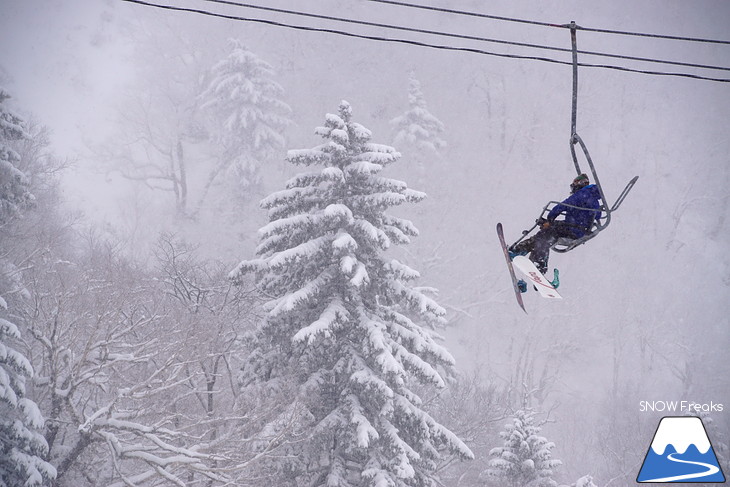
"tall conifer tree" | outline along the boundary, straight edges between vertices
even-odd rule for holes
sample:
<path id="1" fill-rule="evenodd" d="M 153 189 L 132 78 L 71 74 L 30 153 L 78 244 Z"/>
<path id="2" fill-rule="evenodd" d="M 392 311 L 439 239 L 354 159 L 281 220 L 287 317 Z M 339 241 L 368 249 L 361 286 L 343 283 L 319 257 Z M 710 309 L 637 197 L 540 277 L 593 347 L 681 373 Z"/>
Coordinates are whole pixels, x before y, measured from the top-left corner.
<path id="1" fill-rule="evenodd" d="M 420 276 L 415 270 L 386 255 L 388 247 L 405 244 L 419 232 L 410 221 L 386 213 L 393 206 L 422 200 L 426 195 L 408 188 L 406 183 L 380 176 L 382 170 L 401 156 L 391 147 L 371 142 L 371 131 L 352 120 L 351 106 L 343 100 L 337 115 L 328 113 L 324 126 L 315 129 L 325 142 L 312 149 L 289 151 L 288 161 L 314 169 L 291 179 L 286 188 L 265 198 L 261 204 L 269 211 L 270 222 L 260 230 L 259 258 L 242 262 L 231 274 L 235 279 L 248 272 L 256 272 L 261 290 L 273 299 L 265 306 L 268 313 L 254 340 L 254 352 L 243 371 L 243 385 L 269 391 L 290 387 L 295 397 L 289 413 L 296 411 L 296 429 L 304 440 L 292 445 L 292 454 L 280 470 L 287 472 L 291 483 L 278 485 L 383 487 L 430 486 L 437 459 L 447 453 L 470 459 L 472 453 L 459 438 L 424 411 L 422 400 L 414 391 L 416 384 L 444 388 L 443 372 L 454 364 L 451 355 L 437 342 L 433 326 L 445 323 L 445 310 L 411 283 Z"/>
<path id="2" fill-rule="evenodd" d="M 19 215 L 20 210 L 33 198 L 28 190 L 28 180 L 24 173 L 16 167 L 21 158 L 16 151 L 12 149 L 10 143 L 27 137 L 23 120 L 6 107 L 5 102 L 11 96 L 0 87 L 0 225 L 4 225 Z"/>
<path id="3" fill-rule="evenodd" d="M 281 100 L 283 88 L 271 78 L 275 76 L 272 67 L 249 50 L 238 39 L 230 39 L 229 52 L 226 57 L 214 65 L 211 71 L 211 81 L 201 96 L 202 106 L 207 112 L 218 154 L 216 167 L 210 173 L 203 198 L 216 178 L 226 172 L 242 193 L 259 184 L 261 164 L 271 155 L 284 147 L 283 131 L 289 124 L 290 107 Z"/>
<path id="4" fill-rule="evenodd" d="M 425 154 L 437 153 L 445 148 L 447 144 L 439 135 L 445 131 L 445 125 L 429 111 L 421 87 L 420 83 L 412 72 L 409 77 L 409 86 L 408 93 L 409 109 L 404 113 L 390 121 L 395 131 L 394 141 L 396 144 L 405 143 L 413 146 Z"/>
<path id="5" fill-rule="evenodd" d="M 7 291 L 5 283 L 12 281 L 0 274 L 0 486 L 20 486 L 33 487 L 47 484 L 55 475 L 55 469 L 43 459 L 48 453 L 47 443 L 41 433 L 44 424 L 44 420 L 36 403 L 26 396 L 26 380 L 33 377 L 33 369 L 29 360 L 17 348 L 21 335 L 17 326 L 12 322 L 7 303 L 3 296 Z M 8 227 L 32 199 L 25 174 L 17 168 L 20 156 L 11 146 L 12 142 L 28 137 L 22 119 L 3 105 L 10 96 L 0 88 L 0 242 L 5 238 Z M 4 271 L 14 267 L 0 254 L 0 269 Z"/>

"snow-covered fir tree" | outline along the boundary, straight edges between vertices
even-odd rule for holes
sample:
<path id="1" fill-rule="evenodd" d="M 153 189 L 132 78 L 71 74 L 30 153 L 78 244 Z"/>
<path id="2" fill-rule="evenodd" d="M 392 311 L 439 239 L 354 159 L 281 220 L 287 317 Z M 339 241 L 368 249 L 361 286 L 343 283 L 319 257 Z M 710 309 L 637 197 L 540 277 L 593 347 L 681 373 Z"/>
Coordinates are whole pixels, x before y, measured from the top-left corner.
<path id="1" fill-rule="evenodd" d="M 9 145 L 11 141 L 19 141 L 27 136 L 22 119 L 6 107 L 5 102 L 11 96 L 0 87 L 0 225 L 3 225 L 17 217 L 20 211 L 32 198 L 28 190 L 28 181 L 26 175 L 16 166 L 20 159 L 17 152 Z"/>
<path id="2" fill-rule="evenodd" d="M 571 487 L 597 487 L 595 483 L 594 484 L 593 479 L 589 474 L 578 479 L 575 483 L 571 484 Z"/>
<path id="3" fill-rule="evenodd" d="M 552 450 L 556 445 L 539 435 L 541 428 L 535 424 L 534 413 L 529 410 L 520 410 L 515 413 L 511 423 L 507 424 L 504 431 L 500 432 L 500 437 L 504 440 L 503 446 L 492 449 L 490 455 L 494 457 L 489 463 L 489 468 L 485 473 L 490 482 L 501 487 L 556 487 L 557 483 L 552 478 L 553 470 L 563 463 L 559 460 L 552 458 Z"/>
<path id="4" fill-rule="evenodd" d="M 32 363 L 16 348 L 22 335 L 8 312 L 8 303 L 3 296 L 7 292 L 6 283 L 15 281 L 4 274 L 6 270 L 14 270 L 13 265 L 0 256 L 0 268 L 3 272 L 0 276 L 0 487 L 24 486 L 28 487 L 39 486 L 49 483 L 55 476 L 55 469 L 43 459 L 48 453 L 47 443 L 41 432 L 45 421 L 36 403 L 26 396 L 25 381 L 33 376 Z M 7 227 L 32 198 L 28 190 L 27 177 L 16 167 L 19 160 L 18 153 L 11 148 L 10 143 L 27 137 L 23 120 L 5 107 L 4 103 L 10 96 L 0 88 L 0 241 L 4 238 Z"/>
<path id="5" fill-rule="evenodd" d="M 385 212 L 392 206 L 423 200 L 425 194 L 409 189 L 406 183 L 381 176 L 380 172 L 401 157 L 392 147 L 371 142 L 371 131 L 352 120 L 351 106 L 343 100 L 337 114 L 327 114 L 325 125 L 315 130 L 325 141 L 313 149 L 289 151 L 289 162 L 314 168 L 289 180 L 285 189 L 272 194 L 261 202 L 269 212 L 270 223 L 260 230 L 259 258 L 242 262 L 231 274 L 234 279 L 255 271 L 261 291 L 272 298 L 265 307 L 268 312 L 253 341 L 254 350 L 242 373 L 243 386 L 259 392 L 291 388 L 293 405 L 283 409 L 299 436 L 286 457 L 280 456 L 278 485 L 318 487 L 379 487 L 432 486 L 434 467 L 443 454 L 471 459 L 472 453 L 460 439 L 425 411 L 422 400 L 414 391 L 415 384 L 444 388 L 444 371 L 453 365 L 453 357 L 439 344 L 433 327 L 444 324 L 445 310 L 412 284 L 419 272 L 384 254 L 390 246 L 407 244 L 418 231 L 411 222 Z M 267 428 L 280 427 L 272 423 Z"/>
<path id="6" fill-rule="evenodd" d="M 440 120 L 430 113 L 427 107 L 420 83 L 412 72 L 409 77 L 409 88 L 408 93 L 409 109 L 403 114 L 391 120 L 395 133 L 394 144 L 406 143 L 425 153 L 438 153 L 446 147 L 446 142 L 438 136 L 445 131 L 445 126 Z"/>
<path id="7" fill-rule="evenodd" d="M 23 354 L 13 347 L 13 343 L 17 343 L 21 336 L 17 326 L 7 319 L 6 302 L 0 297 L 0 487 L 23 486 L 29 487 L 45 485 L 55 477 L 55 468 L 44 460 L 48 452 L 47 442 L 42 434 L 44 419 L 36 403 L 27 397 L 25 388 L 26 380 L 33 377 L 33 369 L 29 361 Z"/>
<path id="8" fill-rule="evenodd" d="M 283 93 L 282 87 L 271 79 L 274 75 L 272 67 L 249 50 L 238 39 L 230 39 L 229 44 L 229 55 L 212 67 L 210 83 L 201 95 L 202 106 L 208 113 L 218 160 L 206 183 L 204 198 L 216 178 L 227 173 L 237 189 L 242 194 L 259 183 L 260 176 L 259 171 L 263 162 L 274 153 L 283 148 L 285 143 L 282 132 L 289 123 L 290 107 L 280 99 Z"/>

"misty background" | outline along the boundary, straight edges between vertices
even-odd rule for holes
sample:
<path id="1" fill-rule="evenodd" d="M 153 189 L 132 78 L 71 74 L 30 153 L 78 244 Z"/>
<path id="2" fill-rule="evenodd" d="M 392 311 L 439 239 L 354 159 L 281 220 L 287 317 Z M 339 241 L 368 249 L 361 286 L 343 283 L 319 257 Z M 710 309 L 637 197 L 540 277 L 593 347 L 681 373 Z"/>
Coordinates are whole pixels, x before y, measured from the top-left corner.
<path id="1" fill-rule="evenodd" d="M 479 432 L 464 434 L 477 459 L 445 468 L 444 486 L 482 485 L 491 447 L 502 445 L 498 433 L 516 407 L 533 407 L 543 424 L 541 434 L 556 444 L 552 455 L 563 463 L 553 477 L 566 486 L 589 474 L 597 486 L 632 485 L 662 413 L 640 411 L 640 401 L 680 400 L 725 404 L 725 411 L 711 414 L 713 445 L 728 441 L 730 400 L 729 264 L 730 84 L 591 68 L 579 69 L 578 132 L 589 148 L 610 204 L 633 175 L 640 179 L 604 233 L 567 254 L 552 254 L 549 266 L 560 268 L 562 301 L 543 300 L 533 291 L 525 295 L 527 316 L 516 305 L 494 227 L 502 221 L 508 242 L 530 227 L 547 201 L 567 197 L 574 170 L 569 150 L 572 73 L 570 66 L 360 39 L 158 9 L 117 1 L 5 0 L 0 3 L 0 80 L 12 98 L 7 102 L 17 114 L 49 128 L 47 150 L 66 162 L 58 177 L 62 213 L 74 216 L 72 227 L 81 234 L 90 231 L 141 266 L 154 267 L 160 235 L 190 243 L 199 259 L 211 259 L 227 270 L 254 256 L 258 229 L 269 221 L 258 202 L 300 171 L 284 160 L 288 149 L 310 148 L 321 142 L 313 131 L 345 99 L 353 106 L 353 118 L 373 132 L 373 142 L 393 145 L 403 157 L 384 172 L 429 196 L 421 203 L 399 207 L 393 213 L 412 220 L 421 235 L 395 253 L 422 274 L 417 284 L 438 289 L 437 301 L 448 310 L 449 327 L 441 331 L 464 384 L 508 398 L 494 404 L 471 393 L 470 412 L 442 405 L 442 420 L 451 427 L 462 422 L 480 426 Z M 292 122 L 281 131 L 286 143 L 261 166 L 260 182 L 241 192 L 222 177 L 204 193 L 215 146 L 195 122 L 201 109 L 196 98 L 210 81 L 211 68 L 227 56 L 232 37 L 271 66 Z M 730 5 L 721 1 L 561 1 L 432 1 L 430 5 L 561 24 L 575 20 L 580 26 L 727 40 Z M 569 31 L 353 0 L 267 1 L 267 6 L 448 32 L 569 48 Z M 730 65 L 730 47 L 721 45 L 578 32 L 578 49 L 725 66 Z M 401 38 L 570 61 L 570 54 L 397 32 L 372 27 L 208 4 L 210 11 L 370 35 Z M 130 178 L 129 159 L 157 161 L 153 144 L 173 144 L 180 133 L 189 170 L 188 199 L 184 208 L 165 185 Z M 444 147 L 434 152 L 396 143 L 392 120 L 409 110 L 409 80 L 418 80 L 429 112 L 444 124 Z M 651 66 L 627 60 L 609 60 L 627 67 L 708 74 L 691 68 Z M 584 56 L 580 61 L 600 63 L 606 60 Z"/>

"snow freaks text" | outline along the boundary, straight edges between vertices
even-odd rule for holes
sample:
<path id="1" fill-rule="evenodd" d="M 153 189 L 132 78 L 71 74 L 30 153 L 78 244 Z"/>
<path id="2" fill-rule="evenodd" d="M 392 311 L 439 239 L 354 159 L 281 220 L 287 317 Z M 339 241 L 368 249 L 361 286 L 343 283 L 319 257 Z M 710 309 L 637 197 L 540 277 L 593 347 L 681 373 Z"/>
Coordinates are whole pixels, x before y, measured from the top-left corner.
<path id="1" fill-rule="evenodd" d="M 655 401 L 649 401 L 641 400 L 639 403 L 639 412 L 675 412 L 684 413 L 719 412 L 723 412 L 723 404 L 711 402 L 707 403 L 699 403 L 691 401 L 667 401 L 663 400 Z"/>

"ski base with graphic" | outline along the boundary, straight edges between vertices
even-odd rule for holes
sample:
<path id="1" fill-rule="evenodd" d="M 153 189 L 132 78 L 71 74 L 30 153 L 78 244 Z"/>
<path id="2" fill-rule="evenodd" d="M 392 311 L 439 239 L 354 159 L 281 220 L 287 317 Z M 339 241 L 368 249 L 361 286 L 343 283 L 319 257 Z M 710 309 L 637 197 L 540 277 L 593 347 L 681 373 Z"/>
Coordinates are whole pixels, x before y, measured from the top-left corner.
<path id="1" fill-rule="evenodd" d="M 534 263 L 525 256 L 519 256 L 512 258 L 512 264 L 524 274 L 533 284 L 542 297 L 554 299 L 562 299 L 562 297 L 553 286 L 549 280 L 538 270 Z"/>
<path id="2" fill-rule="evenodd" d="M 502 224 L 498 222 L 496 229 L 509 271 L 515 295 L 518 303 L 522 309 L 526 314 L 526 311 L 518 284 L 518 280 L 517 280 L 507 246 L 505 241 Z"/>

